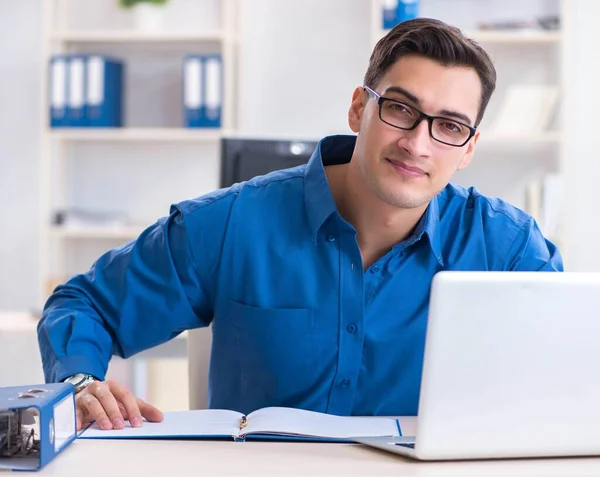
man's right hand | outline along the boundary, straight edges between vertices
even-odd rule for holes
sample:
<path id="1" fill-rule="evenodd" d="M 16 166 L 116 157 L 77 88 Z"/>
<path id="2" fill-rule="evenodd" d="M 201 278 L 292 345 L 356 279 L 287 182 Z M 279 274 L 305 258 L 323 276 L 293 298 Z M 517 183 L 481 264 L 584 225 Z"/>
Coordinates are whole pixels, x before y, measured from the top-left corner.
<path id="1" fill-rule="evenodd" d="M 155 407 L 134 396 L 127 388 L 115 381 L 110 380 L 106 381 L 96 381 L 92 383 L 76 395 L 76 418 L 78 431 L 94 421 L 101 430 L 120 429 L 125 428 L 125 421 L 129 420 L 131 427 L 141 427 L 143 418 L 151 422 L 160 422 L 163 418 L 163 413 Z"/>

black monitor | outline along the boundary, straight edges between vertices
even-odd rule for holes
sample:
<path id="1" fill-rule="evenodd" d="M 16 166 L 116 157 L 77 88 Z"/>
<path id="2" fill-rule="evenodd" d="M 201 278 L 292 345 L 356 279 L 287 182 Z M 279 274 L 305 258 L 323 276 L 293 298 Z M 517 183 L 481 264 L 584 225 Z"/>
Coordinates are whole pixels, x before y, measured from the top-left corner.
<path id="1" fill-rule="evenodd" d="M 221 174 L 220 183 L 221 187 L 228 187 L 235 183 L 248 180 L 254 177 L 278 170 L 290 168 L 307 163 L 319 142 L 308 140 L 241 138 L 221 138 Z"/>

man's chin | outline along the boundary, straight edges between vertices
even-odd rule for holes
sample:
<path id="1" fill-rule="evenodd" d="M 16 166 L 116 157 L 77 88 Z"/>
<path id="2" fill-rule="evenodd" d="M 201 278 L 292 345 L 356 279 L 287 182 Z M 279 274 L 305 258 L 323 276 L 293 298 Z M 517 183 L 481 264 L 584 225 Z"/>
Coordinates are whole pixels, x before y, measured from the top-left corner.
<path id="1" fill-rule="evenodd" d="M 421 207 L 427 205 L 432 198 L 428 195 L 420 195 L 416 194 L 412 195 L 408 194 L 397 194 L 389 193 L 379 198 L 388 204 L 394 207 L 404 209 L 412 209 Z"/>

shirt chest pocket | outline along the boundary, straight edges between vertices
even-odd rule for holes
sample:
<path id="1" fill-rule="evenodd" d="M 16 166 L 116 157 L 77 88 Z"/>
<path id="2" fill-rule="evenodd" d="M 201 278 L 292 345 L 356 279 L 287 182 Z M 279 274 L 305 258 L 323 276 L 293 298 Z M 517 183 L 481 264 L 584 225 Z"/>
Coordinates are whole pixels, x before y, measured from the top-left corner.
<path id="1" fill-rule="evenodd" d="M 237 339 L 239 366 L 241 370 L 242 389 L 245 396 L 258 404 L 263 401 L 267 405 L 284 405 L 288 402 L 295 402 L 309 391 L 315 377 L 314 311 L 309 308 L 259 308 L 233 301 L 229 302 L 228 320 Z"/>

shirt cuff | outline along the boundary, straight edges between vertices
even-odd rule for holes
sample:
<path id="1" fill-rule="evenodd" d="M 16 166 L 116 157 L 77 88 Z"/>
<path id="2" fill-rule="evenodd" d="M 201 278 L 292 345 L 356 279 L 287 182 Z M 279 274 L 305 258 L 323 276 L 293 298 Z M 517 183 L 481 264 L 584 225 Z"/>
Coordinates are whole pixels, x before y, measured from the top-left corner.
<path id="1" fill-rule="evenodd" d="M 60 382 L 69 377 L 78 373 L 89 374 L 100 380 L 105 380 L 106 367 L 105 364 L 86 355 L 75 355 L 73 356 L 69 356 L 59 360 L 55 363 L 52 369 L 50 382 Z"/>

